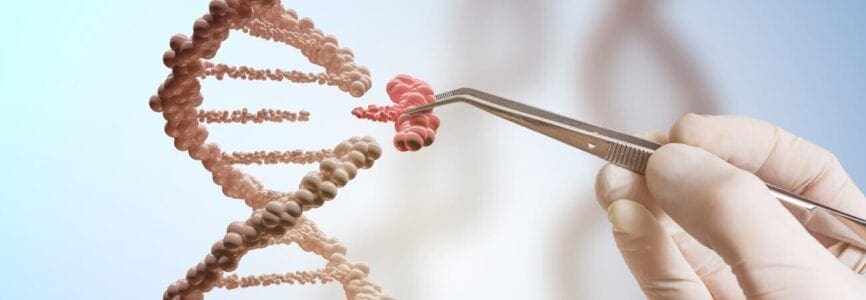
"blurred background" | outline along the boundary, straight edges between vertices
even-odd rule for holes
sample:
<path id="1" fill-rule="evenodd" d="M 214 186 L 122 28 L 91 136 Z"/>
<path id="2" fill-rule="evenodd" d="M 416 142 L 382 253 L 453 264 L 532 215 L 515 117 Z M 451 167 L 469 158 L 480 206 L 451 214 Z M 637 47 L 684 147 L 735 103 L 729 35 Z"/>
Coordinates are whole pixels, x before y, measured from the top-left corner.
<path id="1" fill-rule="evenodd" d="M 204 80 L 204 109 L 273 108 L 311 110 L 311 123 L 209 126 L 210 138 L 229 151 L 308 149 L 328 148 L 353 135 L 370 135 L 389 146 L 393 127 L 355 119 L 348 112 L 356 106 L 387 103 L 384 85 L 394 74 L 407 73 L 427 81 L 438 90 L 470 86 L 626 132 L 665 131 L 678 116 L 688 112 L 744 115 L 768 120 L 835 152 L 856 182 L 866 186 L 866 160 L 858 156 L 866 145 L 866 100 L 866 3 L 859 1 L 731 1 L 718 3 L 687 1 L 283 1 L 355 51 L 356 61 L 370 68 L 375 86 L 360 101 L 329 87 L 269 82 Z M 163 131 L 164 119 L 148 109 L 147 101 L 169 72 L 160 62 L 171 34 L 190 34 L 193 21 L 207 10 L 207 1 L 101 1 L 8 2 L 0 13 L 0 134 L 0 293 L 7 299 L 153 299 L 205 255 L 229 222 L 246 218 L 250 212 L 242 202 L 224 197 L 201 165 L 175 149 Z M 370 265 L 370 278 L 399 299 L 626 299 L 643 297 L 615 248 L 604 214 L 596 205 L 592 189 L 594 175 L 601 163 L 563 144 L 464 106 L 441 108 L 442 125 L 434 145 L 417 153 L 400 153 L 389 147 L 373 169 L 362 171 L 331 203 L 306 215 L 348 247 L 350 259 Z M 213 61 L 262 67 L 319 71 L 294 49 L 233 32 Z M 249 254 L 241 264 L 239 274 L 280 272 L 321 267 L 324 260 L 293 247 L 279 246 Z M 291 297 L 295 299 L 342 299 L 339 284 L 317 286 L 283 286 L 208 293 L 208 299 Z M 270 188 L 290 191 L 313 166 L 272 166 L 245 168 Z"/>

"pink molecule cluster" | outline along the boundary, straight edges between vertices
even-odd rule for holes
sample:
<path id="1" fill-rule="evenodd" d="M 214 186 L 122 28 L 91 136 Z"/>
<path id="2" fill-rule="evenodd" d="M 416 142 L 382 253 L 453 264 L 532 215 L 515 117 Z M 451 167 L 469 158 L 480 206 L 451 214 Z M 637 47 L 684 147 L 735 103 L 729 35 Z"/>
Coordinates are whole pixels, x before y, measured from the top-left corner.
<path id="1" fill-rule="evenodd" d="M 370 105 L 366 108 L 358 107 L 351 112 L 358 118 L 382 122 L 395 122 L 396 134 L 394 138 L 394 146 L 401 151 L 416 151 L 433 143 L 441 120 L 431 111 L 406 115 L 401 112 L 410 107 L 431 104 L 436 101 L 432 88 L 425 82 L 407 75 L 398 75 L 387 83 L 386 89 L 390 99 L 397 105 L 385 106 Z"/>

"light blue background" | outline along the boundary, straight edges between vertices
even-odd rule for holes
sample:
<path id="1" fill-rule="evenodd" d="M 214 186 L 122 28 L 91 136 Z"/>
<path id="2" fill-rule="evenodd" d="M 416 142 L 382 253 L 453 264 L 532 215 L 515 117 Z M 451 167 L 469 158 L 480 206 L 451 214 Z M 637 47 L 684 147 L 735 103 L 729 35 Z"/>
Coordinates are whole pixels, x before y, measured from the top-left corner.
<path id="1" fill-rule="evenodd" d="M 0 172 L 0 299 L 152 299 L 162 294 L 162 289 L 201 257 L 229 220 L 243 218 L 248 212 L 238 203 L 225 200 L 200 168 L 185 155 L 174 151 L 162 130 L 162 118 L 148 109 L 147 100 L 168 72 L 159 60 L 172 33 L 189 33 L 193 19 L 206 11 L 207 1 L 19 1 L 5 3 L 0 13 Z M 861 158 L 866 146 L 866 39 L 866 3 L 859 1 L 734 1 L 719 3 L 667 3 L 665 14 L 688 42 L 723 100 L 722 112 L 766 119 L 835 152 L 858 184 L 866 185 L 866 159 Z M 342 4 L 288 3 L 356 50 L 357 58 L 374 72 L 374 92 L 363 101 L 381 103 L 384 79 L 398 72 L 415 73 L 435 84 L 456 85 L 442 65 L 443 56 L 435 54 L 449 47 L 436 42 L 447 28 L 451 2 L 405 3 L 398 1 Z M 556 3 L 554 45 L 573 47 L 568 41 L 588 32 L 584 19 L 597 13 L 597 4 Z M 420 45 L 392 43 L 382 39 L 384 32 L 399 31 L 392 26 L 399 25 L 427 37 Z M 331 110 L 335 118 L 356 104 L 337 92 L 327 92 L 336 108 Z M 353 134 L 371 134 L 387 142 L 389 129 L 365 124 Z M 575 64 L 556 64 L 539 76 L 552 78 Z M 352 224 L 333 224 L 329 227 L 342 238 L 355 239 L 347 233 Z M 331 134 L 313 146 L 331 145 L 347 134 Z M 401 298 L 412 299 L 412 293 L 393 288 Z M 337 127 L 350 130 L 359 124 L 346 121 Z M 397 166 L 384 162 L 380 175 Z M 635 285 L 629 277 L 620 277 L 624 286 Z M 386 188 L 371 179 L 362 185 Z M 547 108 L 567 110 L 569 106 L 550 104 Z M 422 56 L 425 62 L 413 62 L 412 55 Z M 526 295 L 539 295 L 532 286 Z M 552 53 L 576 51 L 556 48 Z M 296 176 L 291 176 L 286 185 L 294 184 Z M 591 178 L 586 175 L 585 186 L 591 186 Z"/>

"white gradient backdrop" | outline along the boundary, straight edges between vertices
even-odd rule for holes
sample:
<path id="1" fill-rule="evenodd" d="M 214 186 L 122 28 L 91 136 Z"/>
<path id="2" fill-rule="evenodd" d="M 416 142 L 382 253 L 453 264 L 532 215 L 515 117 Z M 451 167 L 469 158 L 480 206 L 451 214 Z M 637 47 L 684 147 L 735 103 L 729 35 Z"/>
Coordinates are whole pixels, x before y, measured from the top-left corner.
<path id="1" fill-rule="evenodd" d="M 462 106 L 441 109 L 443 122 L 435 145 L 418 153 L 402 154 L 389 147 L 392 127 L 354 119 L 348 112 L 354 106 L 385 102 L 384 83 L 395 74 L 406 73 L 425 79 L 438 90 L 471 85 L 581 119 L 592 119 L 629 131 L 663 130 L 683 108 L 669 106 L 663 89 L 642 90 L 640 80 L 622 86 L 634 96 L 623 115 L 640 117 L 632 121 L 603 120 L 587 115 L 593 99 L 584 99 L 578 71 L 586 40 L 604 8 L 605 1 L 547 1 L 520 4 L 498 1 L 283 1 L 355 51 L 357 61 L 371 69 L 375 87 L 359 101 L 332 88 L 274 83 L 206 80 L 203 107 L 229 109 L 242 107 L 305 108 L 312 112 L 310 123 L 285 125 L 211 126 L 211 138 L 230 150 L 265 150 L 330 147 L 351 135 L 374 135 L 387 150 L 374 168 L 362 171 L 332 202 L 307 214 L 328 234 L 347 244 L 350 259 L 370 264 L 371 278 L 400 299 L 624 299 L 642 295 L 615 250 L 602 210 L 597 209 L 591 192 L 593 176 L 600 163 L 559 143 Z M 8 2 L 0 12 L 0 270 L 0 299 L 153 299 L 204 255 L 230 221 L 246 218 L 250 212 L 240 201 L 225 198 L 201 166 L 175 149 L 162 130 L 164 119 L 149 110 L 146 102 L 169 71 L 160 63 L 170 35 L 191 32 L 192 21 L 206 11 L 207 0 Z M 678 1 L 662 3 L 656 13 L 672 27 L 716 92 L 719 112 L 767 119 L 834 151 L 861 186 L 866 185 L 866 161 L 860 155 L 866 145 L 866 72 L 866 3 L 855 1 L 785 1 L 706 3 Z M 316 70 L 292 48 L 258 40 L 233 32 L 215 60 L 232 64 Z M 322 260 L 291 247 L 277 247 L 248 255 L 238 271 L 246 274 L 318 267 Z M 340 299 L 339 286 L 289 286 L 213 292 L 208 299 L 274 297 Z M 268 186 L 289 191 L 312 166 L 247 167 Z M 427 184 L 408 179 L 419 172 Z"/>

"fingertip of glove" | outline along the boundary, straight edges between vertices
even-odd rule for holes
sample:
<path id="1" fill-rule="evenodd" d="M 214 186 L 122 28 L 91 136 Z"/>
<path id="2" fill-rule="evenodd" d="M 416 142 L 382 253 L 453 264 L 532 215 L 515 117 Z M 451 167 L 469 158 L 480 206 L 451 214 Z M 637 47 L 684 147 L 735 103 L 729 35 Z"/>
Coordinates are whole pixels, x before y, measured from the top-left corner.
<path id="1" fill-rule="evenodd" d="M 602 208 L 607 208 L 610 204 L 612 202 L 618 199 L 616 196 L 623 185 L 628 184 L 627 176 L 629 171 L 621 168 L 612 164 L 606 164 L 601 168 L 597 174 L 595 184 L 595 191 L 597 199 Z"/>
<path id="2" fill-rule="evenodd" d="M 615 232 L 635 232 L 645 227 L 646 220 L 653 218 L 651 214 L 644 206 L 637 202 L 625 199 L 621 199 L 612 202 L 607 210 L 607 216 L 612 225 Z"/>

